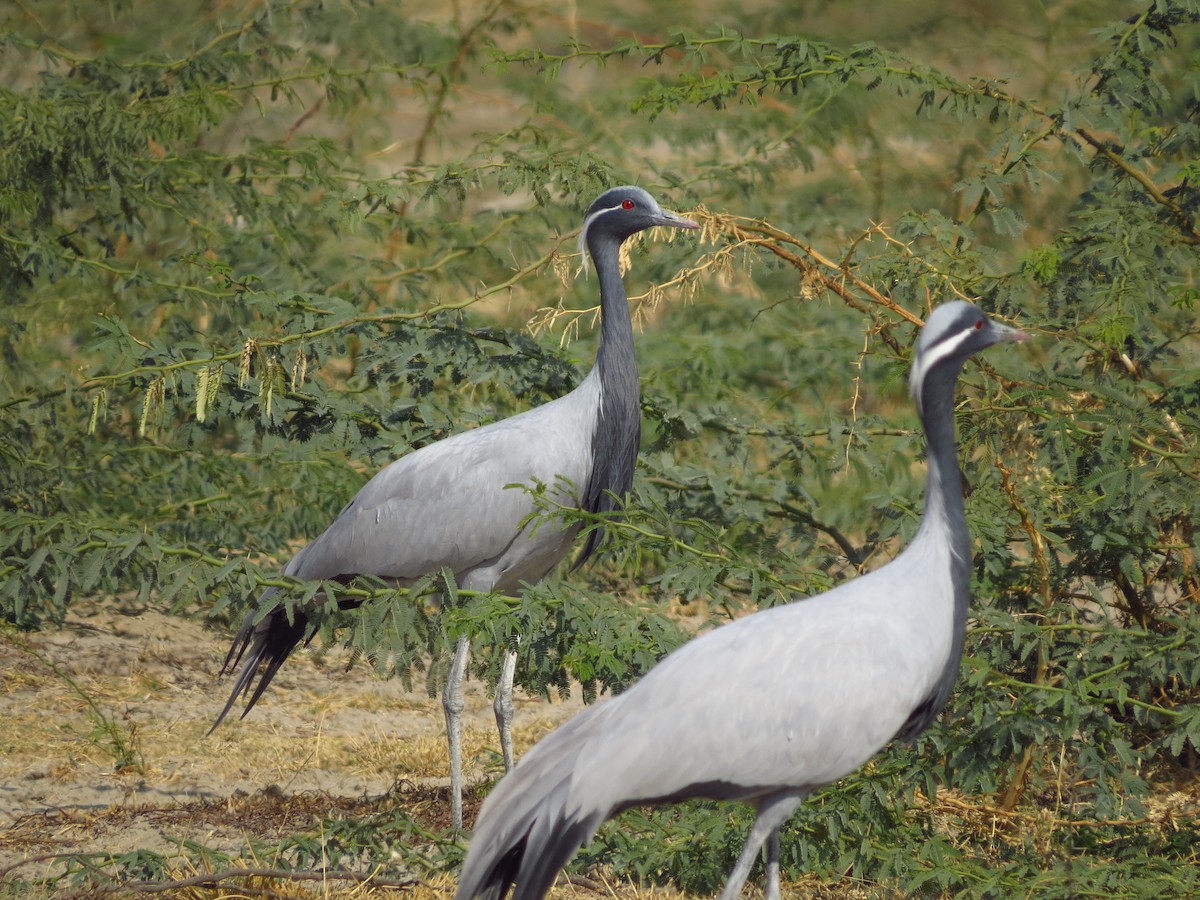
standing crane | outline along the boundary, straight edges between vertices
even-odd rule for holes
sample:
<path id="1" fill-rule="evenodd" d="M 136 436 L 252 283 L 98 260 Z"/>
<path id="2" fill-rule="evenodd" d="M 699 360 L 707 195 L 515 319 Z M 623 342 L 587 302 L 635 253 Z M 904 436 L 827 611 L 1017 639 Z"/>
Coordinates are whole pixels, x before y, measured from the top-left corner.
<path id="1" fill-rule="evenodd" d="M 579 246 L 594 262 L 600 289 L 601 331 L 594 368 L 573 391 L 541 406 L 483 427 L 459 433 L 395 460 L 370 479 L 323 533 L 299 551 L 283 569 L 283 574 L 302 580 L 348 580 L 359 575 L 373 575 L 403 587 L 426 575 L 449 569 L 459 587 L 475 591 L 512 593 L 545 577 L 569 552 L 581 525 L 534 521 L 540 508 L 529 487 L 548 485 L 552 502 L 596 513 L 610 512 L 631 488 L 640 438 L 640 395 L 631 321 L 619 265 L 620 245 L 632 235 L 655 226 L 696 229 L 697 223 L 664 209 L 641 187 L 627 186 L 607 190 L 586 211 Z M 269 587 L 242 623 L 221 670 L 223 674 L 245 660 L 229 698 L 212 728 L 217 728 L 239 697 L 248 697 L 243 716 L 253 707 L 287 657 L 310 629 L 303 610 L 287 611 Z M 452 817 L 455 828 L 462 827 L 461 687 L 470 648 L 468 635 L 458 640 L 443 696 L 450 756 Z M 515 650 L 505 656 L 494 705 L 506 770 L 512 769 L 511 719 Z M 587 560 L 604 536 L 599 526 L 588 533 L 575 565 Z"/>
<path id="2" fill-rule="evenodd" d="M 501 900 L 515 884 L 514 900 L 536 900 L 546 895 L 558 871 L 605 820 L 632 806 L 669 803 L 695 797 L 748 802 L 757 815 L 720 900 L 736 899 L 764 842 L 767 847 L 767 899 L 780 899 L 779 829 L 807 795 L 857 769 L 894 738 L 912 739 L 929 725 L 946 702 L 959 669 L 964 638 L 972 554 L 956 454 L 953 408 L 958 373 L 968 356 L 999 341 L 1025 340 L 1027 334 L 992 321 L 972 303 L 955 301 L 934 309 L 919 337 L 909 383 L 929 444 L 925 513 L 910 545 L 887 565 L 812 598 L 762 611 L 715 629 L 675 650 L 625 693 L 591 706 L 536 744 L 488 796 L 480 812 L 455 898 Z"/>

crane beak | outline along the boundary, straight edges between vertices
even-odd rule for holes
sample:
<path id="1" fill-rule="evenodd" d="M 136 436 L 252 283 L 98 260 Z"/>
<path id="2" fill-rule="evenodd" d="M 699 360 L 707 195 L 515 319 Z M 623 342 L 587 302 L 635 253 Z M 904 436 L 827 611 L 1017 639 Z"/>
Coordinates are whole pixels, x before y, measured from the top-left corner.
<path id="1" fill-rule="evenodd" d="M 1023 342 L 1032 338 L 1031 334 L 1022 330 L 990 320 L 990 325 L 997 342 Z"/>
<path id="2" fill-rule="evenodd" d="M 660 210 L 660 213 L 654 217 L 654 224 L 660 226 L 694 230 L 700 227 L 695 221 L 666 210 Z"/>

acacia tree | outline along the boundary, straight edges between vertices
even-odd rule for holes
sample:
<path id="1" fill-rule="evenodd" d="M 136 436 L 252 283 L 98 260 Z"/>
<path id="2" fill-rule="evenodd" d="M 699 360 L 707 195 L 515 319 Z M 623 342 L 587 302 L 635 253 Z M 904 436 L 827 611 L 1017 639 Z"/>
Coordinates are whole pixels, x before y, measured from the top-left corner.
<path id="1" fill-rule="evenodd" d="M 1155 2 L 1127 19 L 1115 5 L 1024 10 L 1043 56 L 1002 32 L 988 46 L 1023 75 L 1006 80 L 900 27 L 876 44 L 798 35 L 764 12 L 739 16 L 739 30 L 689 31 L 668 20 L 628 20 L 636 40 L 594 23 L 563 23 L 530 6 L 491 0 L 421 20 L 372 4 L 268 6 L 209 14 L 201 3 L 164 19 L 121 7 L 104 22 L 68 4 L 15 14 L 2 35 L 7 88 L 0 92 L 0 335 L 3 339 L 0 608 L 16 628 L 54 627 L 79 595 L 117 594 L 195 614 L 236 618 L 264 584 L 286 587 L 290 603 L 325 603 L 324 637 L 342 634 L 404 677 L 439 674 L 448 635 L 477 634 L 481 675 L 494 674 L 495 649 L 519 634 L 528 689 L 619 689 L 683 637 L 669 612 L 684 603 L 713 618 L 820 590 L 890 556 L 916 525 L 921 503 L 920 442 L 902 380 L 917 325 L 940 298 L 963 295 L 1044 335 L 1027 353 L 1007 352 L 968 369 L 959 431 L 977 552 L 974 615 L 960 691 L 940 723 L 913 747 L 898 747 L 802 810 L 784 852 L 792 866 L 830 876 L 847 872 L 900 891 L 1066 894 L 1121 885 L 1152 895 L 1196 888 L 1185 859 L 1196 827 L 1171 820 L 1160 786 L 1195 771 L 1200 655 L 1194 645 L 1197 594 L 1196 87 L 1196 4 Z M 643 379 L 646 432 L 633 502 L 601 563 L 514 600 L 458 594 L 430 604 L 433 583 L 396 593 L 379 584 L 289 585 L 274 574 L 290 543 L 316 534 L 373 469 L 409 449 L 557 396 L 573 386 L 591 355 L 592 287 L 575 283 L 572 232 L 586 203 L 605 186 L 635 180 L 704 222 L 703 239 L 632 255 Z M 722 810 L 702 804 L 649 815 L 635 812 L 601 834 L 592 856 L 628 873 L 711 891 L 741 843 Z M 375 601 L 340 616 L 333 601 L 347 593 Z M 671 829 L 705 843 L 659 839 Z"/>

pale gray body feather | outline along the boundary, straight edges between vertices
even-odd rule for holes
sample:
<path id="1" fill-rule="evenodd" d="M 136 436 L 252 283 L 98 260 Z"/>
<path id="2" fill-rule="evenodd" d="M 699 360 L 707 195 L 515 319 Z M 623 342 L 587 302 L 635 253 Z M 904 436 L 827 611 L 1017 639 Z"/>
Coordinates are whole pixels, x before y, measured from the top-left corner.
<path id="1" fill-rule="evenodd" d="M 551 516 L 538 516 L 538 501 L 531 492 L 543 484 L 554 502 L 574 507 L 592 466 L 592 440 L 602 391 L 594 371 L 573 392 L 541 406 L 478 429 L 459 433 L 400 458 L 376 473 L 324 532 L 298 553 L 285 568 L 285 574 L 307 580 L 327 579 L 349 574 L 370 574 L 404 584 L 444 567 L 452 571 L 462 588 L 513 591 L 523 582 L 538 582 L 568 553 L 579 526 L 566 527 Z"/>

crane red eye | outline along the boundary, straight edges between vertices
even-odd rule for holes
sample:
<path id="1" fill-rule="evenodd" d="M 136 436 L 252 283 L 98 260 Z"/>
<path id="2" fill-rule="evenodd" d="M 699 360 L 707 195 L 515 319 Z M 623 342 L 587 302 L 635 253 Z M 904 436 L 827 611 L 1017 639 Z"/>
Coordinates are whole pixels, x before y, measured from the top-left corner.
<path id="1" fill-rule="evenodd" d="M 629 210 L 634 208 L 635 204 L 633 200 L 627 198 L 622 201 L 622 209 Z"/>

